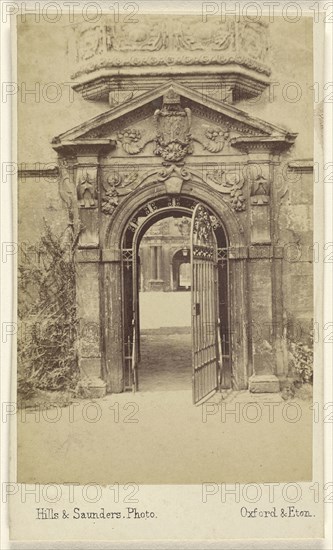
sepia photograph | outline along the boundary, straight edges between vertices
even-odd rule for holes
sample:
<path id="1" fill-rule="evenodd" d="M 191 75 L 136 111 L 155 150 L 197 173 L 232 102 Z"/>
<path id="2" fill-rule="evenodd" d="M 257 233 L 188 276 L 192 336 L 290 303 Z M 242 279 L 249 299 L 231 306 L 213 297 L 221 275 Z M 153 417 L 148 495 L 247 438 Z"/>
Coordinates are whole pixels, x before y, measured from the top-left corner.
<path id="1" fill-rule="evenodd" d="M 138 484 L 267 483 L 310 482 L 313 478 L 313 417 L 314 349 L 321 320 L 314 313 L 314 266 L 323 253 L 314 239 L 314 135 L 320 143 L 323 117 L 322 105 L 314 103 L 313 17 L 222 17 L 208 9 L 196 14 L 139 13 L 131 2 L 126 12 L 55 17 L 50 10 L 37 20 L 33 13 L 16 19 L 17 87 L 4 90 L 17 100 L 17 216 L 18 238 L 17 277 L 17 479 L 19 483 Z M 320 232 L 323 222 L 323 204 L 317 202 L 316 225 Z"/>

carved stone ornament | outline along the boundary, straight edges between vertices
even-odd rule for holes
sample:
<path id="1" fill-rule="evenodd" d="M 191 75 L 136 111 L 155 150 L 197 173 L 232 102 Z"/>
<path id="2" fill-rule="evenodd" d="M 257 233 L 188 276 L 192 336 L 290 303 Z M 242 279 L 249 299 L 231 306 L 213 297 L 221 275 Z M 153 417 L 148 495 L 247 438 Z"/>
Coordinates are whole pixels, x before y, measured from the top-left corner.
<path id="1" fill-rule="evenodd" d="M 76 190 L 77 188 L 77 195 L 79 207 L 84 208 L 88 208 L 97 207 L 97 187 L 96 183 L 97 177 L 97 168 L 93 167 L 89 168 L 83 167 L 78 168 Z"/>
<path id="2" fill-rule="evenodd" d="M 260 174 L 251 182 L 250 191 L 250 201 L 252 205 L 265 205 L 269 203 L 270 186 L 268 180 Z"/>
<path id="3" fill-rule="evenodd" d="M 244 211 L 246 207 L 246 200 L 243 194 L 242 190 L 244 186 L 244 179 L 241 175 L 234 171 L 227 171 L 216 168 L 207 171 L 207 179 L 210 180 L 219 187 L 214 187 L 221 193 L 230 195 L 231 203 L 232 206 L 235 211 Z"/>
<path id="4" fill-rule="evenodd" d="M 219 127 L 209 127 L 205 132 L 205 137 L 209 140 L 203 144 L 204 149 L 206 149 L 210 152 L 217 153 L 222 151 L 229 137 L 229 132 L 224 130 Z"/>
<path id="5" fill-rule="evenodd" d="M 59 175 L 58 184 L 59 194 L 62 200 L 66 205 L 67 207 L 72 208 L 74 203 L 75 186 L 73 182 L 73 171 L 71 167 L 71 164 L 67 158 L 58 158 L 59 168 Z"/>
<path id="6" fill-rule="evenodd" d="M 134 171 L 132 171 L 127 173 L 113 172 L 107 176 L 106 181 L 108 185 L 112 188 L 121 186 L 122 187 L 129 185 L 130 185 L 136 182 L 138 178 L 138 172 Z"/>
<path id="7" fill-rule="evenodd" d="M 70 48 L 73 66 L 75 71 L 74 78 L 85 72 L 109 67 L 169 65 L 180 65 L 237 63 L 268 75 L 270 71 L 266 65 L 268 48 L 267 25 L 263 21 L 233 20 L 221 21 L 216 18 L 211 18 L 203 24 L 200 16 L 178 16 L 141 16 L 137 24 L 114 22 L 113 18 L 94 24 L 83 23 L 76 26 Z"/>
<path id="8" fill-rule="evenodd" d="M 106 191 L 101 204 L 101 209 L 103 213 L 108 215 L 112 215 L 119 203 L 119 193 L 115 186 L 110 188 L 110 189 Z"/>
<path id="9" fill-rule="evenodd" d="M 117 133 L 118 140 L 120 141 L 125 152 L 131 155 L 137 154 L 143 150 L 144 146 L 138 142 L 141 138 L 141 134 L 139 130 L 133 129 L 126 129 Z"/>
<path id="10" fill-rule="evenodd" d="M 190 175 L 188 171 L 183 167 L 179 167 L 174 164 L 162 170 L 158 175 L 158 181 L 164 182 L 167 194 L 174 195 L 180 194 L 183 183 L 183 181 L 186 181 L 190 179 Z"/>
<path id="11" fill-rule="evenodd" d="M 193 152 L 190 133 L 191 121 L 191 112 L 189 108 L 182 109 L 180 102 L 180 96 L 171 88 L 168 93 L 164 96 L 163 105 L 162 109 L 155 110 L 154 117 L 156 128 L 156 148 L 154 152 L 156 155 L 161 156 L 165 160 L 173 163 L 183 160 L 186 155 Z"/>

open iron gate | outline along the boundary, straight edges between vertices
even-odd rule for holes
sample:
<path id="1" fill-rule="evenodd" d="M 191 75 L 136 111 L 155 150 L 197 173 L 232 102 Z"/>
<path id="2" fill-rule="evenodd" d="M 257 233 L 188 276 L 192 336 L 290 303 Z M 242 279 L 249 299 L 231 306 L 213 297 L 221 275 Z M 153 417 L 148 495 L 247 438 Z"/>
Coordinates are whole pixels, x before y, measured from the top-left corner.
<path id="1" fill-rule="evenodd" d="M 210 216 L 206 208 L 200 203 L 194 208 L 191 227 L 191 260 L 192 282 L 191 286 L 192 316 L 192 377 L 193 403 L 199 404 L 210 397 L 218 389 L 219 357 L 218 324 L 218 297 L 217 280 L 218 250 L 217 243 Z"/>

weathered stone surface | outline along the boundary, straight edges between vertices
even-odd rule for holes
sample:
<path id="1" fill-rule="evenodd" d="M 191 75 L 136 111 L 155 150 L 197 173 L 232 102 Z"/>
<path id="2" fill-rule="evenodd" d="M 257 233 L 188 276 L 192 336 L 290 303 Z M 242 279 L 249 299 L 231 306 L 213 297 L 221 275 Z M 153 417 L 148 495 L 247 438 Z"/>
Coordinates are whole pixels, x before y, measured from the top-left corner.
<path id="1" fill-rule="evenodd" d="M 279 381 L 277 377 L 273 375 L 254 375 L 249 378 L 249 391 L 252 393 L 276 393 L 280 391 L 280 385 Z"/>
<path id="2" fill-rule="evenodd" d="M 80 385 L 82 396 L 88 399 L 95 399 L 100 398 L 105 396 L 107 392 L 106 382 L 97 376 L 88 376 L 83 378 Z"/>

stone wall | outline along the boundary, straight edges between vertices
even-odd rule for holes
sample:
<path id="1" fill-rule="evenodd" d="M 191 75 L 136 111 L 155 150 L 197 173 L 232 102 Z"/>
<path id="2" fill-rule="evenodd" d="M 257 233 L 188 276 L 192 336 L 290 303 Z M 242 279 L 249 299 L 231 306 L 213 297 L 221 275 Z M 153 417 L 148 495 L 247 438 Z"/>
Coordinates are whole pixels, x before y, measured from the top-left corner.
<path id="1" fill-rule="evenodd" d="M 285 322 L 288 326 L 288 332 L 292 339 L 307 340 L 312 329 L 314 315 L 312 306 L 314 297 L 313 278 L 314 261 L 318 256 L 318 249 L 313 240 L 313 174 L 311 169 L 303 165 L 303 167 L 289 170 L 288 175 L 288 186 L 282 199 L 279 214 L 279 221 L 280 237 L 284 247 L 283 262 L 283 297 Z"/>
<path id="2" fill-rule="evenodd" d="M 26 246 L 30 247 L 35 245 L 39 241 L 44 225 L 44 221 L 53 228 L 54 232 L 60 237 L 65 230 L 69 221 L 67 208 L 60 196 L 58 185 L 58 176 L 50 175 L 44 176 L 37 173 L 33 174 L 21 173 L 18 178 L 18 234 L 19 242 L 22 247 Z"/>

